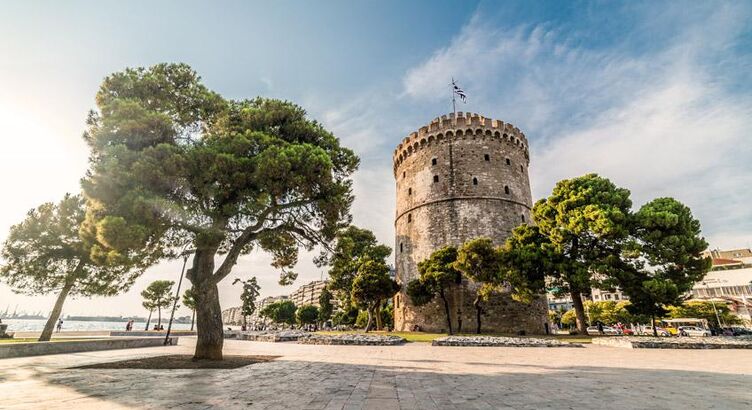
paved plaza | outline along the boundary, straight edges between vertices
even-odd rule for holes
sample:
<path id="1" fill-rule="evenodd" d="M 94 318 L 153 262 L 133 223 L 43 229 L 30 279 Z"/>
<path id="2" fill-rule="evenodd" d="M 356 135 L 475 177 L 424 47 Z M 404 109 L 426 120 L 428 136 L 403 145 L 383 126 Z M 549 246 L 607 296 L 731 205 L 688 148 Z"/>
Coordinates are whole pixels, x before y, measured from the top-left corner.
<path id="1" fill-rule="evenodd" d="M 627 409 L 685 409 L 689 408 L 752 409 L 752 350 L 636 350 L 589 345 L 583 348 L 497 348 L 433 347 L 423 342 L 393 347 L 357 346 L 329 346 L 233 341 L 226 341 L 225 354 L 280 355 L 275 361 L 231 370 L 134 370 L 68 369 L 73 366 L 166 354 L 191 353 L 194 339 L 182 338 L 179 346 L 97 352 L 0 360 L 0 408 L 79 409 L 141 408 L 380 409 Z"/>

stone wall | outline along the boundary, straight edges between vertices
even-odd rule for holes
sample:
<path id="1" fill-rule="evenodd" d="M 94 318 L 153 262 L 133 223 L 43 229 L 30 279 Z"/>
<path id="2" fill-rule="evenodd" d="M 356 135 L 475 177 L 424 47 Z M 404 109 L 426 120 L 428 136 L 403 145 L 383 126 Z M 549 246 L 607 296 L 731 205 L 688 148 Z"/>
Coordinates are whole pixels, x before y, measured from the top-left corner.
<path id="1" fill-rule="evenodd" d="M 147 338 L 118 338 L 91 340 L 61 341 L 45 342 L 15 343 L 9 343 L 0 345 L 0 359 L 7 358 L 57 354 L 81 352 L 122 349 L 164 346 L 164 338 L 145 337 Z M 170 337 L 170 345 L 178 345 L 178 337 Z"/>
<path id="2" fill-rule="evenodd" d="M 458 245 L 469 239 L 487 236 L 500 246 L 516 226 L 529 221 L 532 202 L 528 173 L 529 157 L 527 141 L 521 132 L 509 124 L 484 118 L 476 114 L 459 113 L 455 122 L 453 115 L 441 117 L 404 140 L 395 152 L 394 165 L 397 192 L 395 266 L 398 280 L 402 285 L 402 290 L 395 298 L 395 329 L 400 330 L 411 330 L 415 324 L 428 331 L 440 331 L 447 328 L 442 306 L 437 302 L 419 308 L 413 307 L 405 293 L 406 283 L 418 276 L 417 263 L 428 257 L 433 251 L 446 245 Z M 514 302 L 508 295 L 501 294 L 493 297 L 482 319 L 484 331 L 543 333 L 546 316 L 546 303 L 542 298 L 529 305 Z M 457 326 L 459 305 L 463 330 L 475 329 L 475 313 L 472 305 L 474 285 L 465 283 L 462 290 L 453 291 L 453 327 Z"/>

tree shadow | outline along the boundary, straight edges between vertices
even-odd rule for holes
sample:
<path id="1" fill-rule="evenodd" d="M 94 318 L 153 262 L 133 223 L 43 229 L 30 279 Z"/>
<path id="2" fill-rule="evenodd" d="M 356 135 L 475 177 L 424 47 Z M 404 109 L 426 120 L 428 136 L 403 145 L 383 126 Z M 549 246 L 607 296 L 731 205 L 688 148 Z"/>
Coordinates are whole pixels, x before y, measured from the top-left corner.
<path id="1" fill-rule="evenodd" d="M 495 369 L 497 363 L 472 363 L 491 367 L 474 372 L 428 371 L 424 368 L 363 365 L 280 359 L 230 370 L 118 370 L 64 369 L 51 373 L 40 373 L 35 376 L 49 385 L 71 389 L 79 395 L 134 408 L 326 408 L 361 408 L 367 404 L 387 408 L 496 408 L 535 409 L 544 408 L 601 409 L 605 408 L 636 409 L 654 408 L 667 409 L 705 408 L 752 409 L 751 376 L 708 372 L 614 367 L 555 367 L 524 365 L 507 365 L 504 371 Z M 29 392 L 30 396 L 45 392 Z M 40 405 L 38 396 L 33 403 Z"/>

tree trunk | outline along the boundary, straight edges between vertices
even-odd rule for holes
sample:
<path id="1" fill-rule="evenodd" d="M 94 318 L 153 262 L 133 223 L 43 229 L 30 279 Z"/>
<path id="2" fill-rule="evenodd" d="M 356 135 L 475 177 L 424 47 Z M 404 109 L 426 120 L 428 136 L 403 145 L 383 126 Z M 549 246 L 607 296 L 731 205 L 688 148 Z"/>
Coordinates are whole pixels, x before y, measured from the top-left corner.
<path id="1" fill-rule="evenodd" d="M 383 326 L 381 315 L 381 301 L 380 301 L 376 304 L 375 313 L 376 330 L 382 330 Z"/>
<path id="2" fill-rule="evenodd" d="M 450 307 L 443 288 L 439 290 L 439 294 L 443 302 L 445 310 L 446 320 L 447 318 L 448 331 L 449 335 L 453 335 L 450 313 Z"/>
<path id="3" fill-rule="evenodd" d="M 651 325 L 653 330 L 654 336 L 655 337 L 657 337 L 658 336 L 657 331 L 655 324 L 655 318 L 654 314 L 652 315 L 651 316 Z"/>
<path id="4" fill-rule="evenodd" d="M 196 314 L 196 310 L 194 308 L 192 311 L 192 316 L 191 329 L 189 330 L 193 331 L 194 329 L 195 318 Z"/>
<path id="5" fill-rule="evenodd" d="M 158 321 L 157 330 L 160 330 L 161 328 L 161 306 L 159 306 L 157 307 L 158 311 Z"/>
<path id="6" fill-rule="evenodd" d="M 153 310 L 150 310 L 149 313 L 149 315 L 146 323 L 145 330 L 146 331 L 150 330 L 149 329 L 150 320 L 152 315 Z"/>
<path id="7" fill-rule="evenodd" d="M 457 310 L 457 333 L 460 334 L 462 333 L 462 309 L 464 302 L 463 292 L 463 288 L 461 284 L 455 290 Z"/>
<path id="8" fill-rule="evenodd" d="M 372 309 L 369 307 L 367 310 L 368 316 L 367 325 L 366 323 L 365 331 L 366 333 L 369 332 L 372 321 Z"/>
<path id="9" fill-rule="evenodd" d="M 197 341 L 194 355 L 194 359 L 223 360 L 222 352 L 224 335 L 220 303 L 219 305 L 218 289 L 216 284 L 210 282 L 197 285 L 193 285 L 199 290 L 196 295 L 197 301 L 196 315 L 197 319 Z"/>
<path id="10" fill-rule="evenodd" d="M 66 284 L 61 290 L 56 301 L 53 309 L 38 340 L 39 341 L 48 341 L 50 340 L 56 323 L 61 313 L 64 302 L 74 283 Z"/>
<path id="11" fill-rule="evenodd" d="M 477 296 L 473 303 L 475 307 L 476 311 L 476 333 L 479 334 L 481 333 L 481 321 L 482 307 L 480 301 L 480 296 Z"/>
<path id="12" fill-rule="evenodd" d="M 572 291 L 571 294 L 573 302 L 573 306 L 575 311 L 576 317 L 576 323 L 577 329 L 580 334 L 587 334 L 587 322 L 584 309 L 584 305 L 582 299 L 581 293 Z"/>

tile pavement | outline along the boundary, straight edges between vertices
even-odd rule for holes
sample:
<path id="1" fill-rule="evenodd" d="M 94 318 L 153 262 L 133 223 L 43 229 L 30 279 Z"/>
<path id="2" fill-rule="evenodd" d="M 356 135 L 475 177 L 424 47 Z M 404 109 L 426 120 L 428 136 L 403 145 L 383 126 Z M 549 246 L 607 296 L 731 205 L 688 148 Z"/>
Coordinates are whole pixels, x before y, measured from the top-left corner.
<path id="1" fill-rule="evenodd" d="M 193 339 L 184 337 L 178 346 L 0 360 L 0 408 L 66 408 L 70 409 L 149 408 L 203 409 L 207 408 L 318 409 L 641 409 L 649 408 L 674 409 L 698 408 L 752 409 L 752 351 L 660 351 L 591 346 L 581 349 L 463 347 L 433 347 L 427 344 L 415 343 L 399 346 L 326 346 L 234 341 L 227 341 L 226 354 L 267 354 L 282 355 L 278 360 L 233 370 L 80 370 L 67 368 L 77 365 L 155 355 L 192 352 Z"/>

